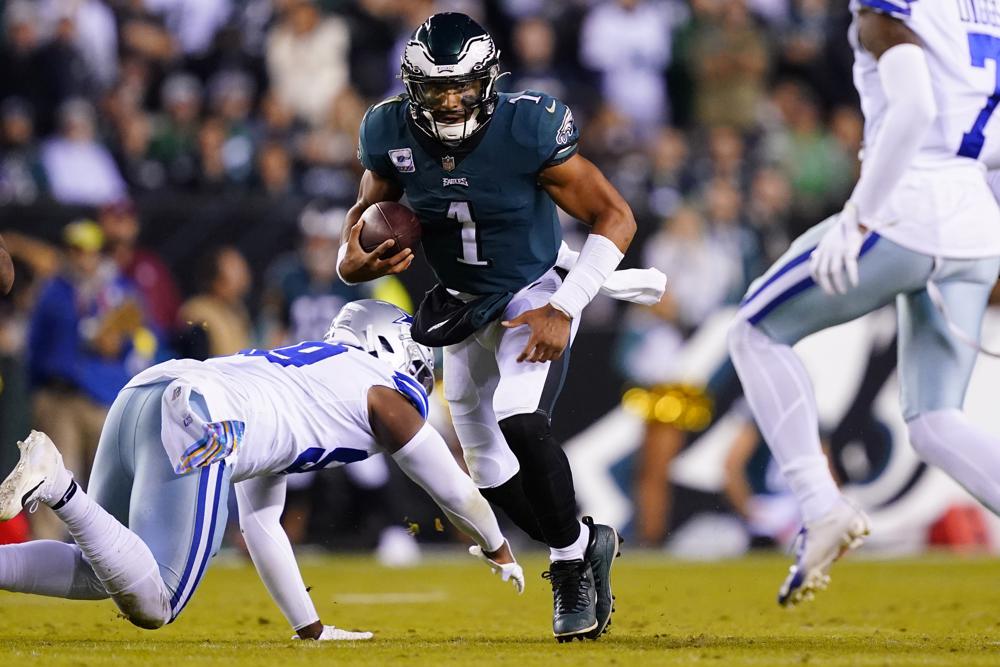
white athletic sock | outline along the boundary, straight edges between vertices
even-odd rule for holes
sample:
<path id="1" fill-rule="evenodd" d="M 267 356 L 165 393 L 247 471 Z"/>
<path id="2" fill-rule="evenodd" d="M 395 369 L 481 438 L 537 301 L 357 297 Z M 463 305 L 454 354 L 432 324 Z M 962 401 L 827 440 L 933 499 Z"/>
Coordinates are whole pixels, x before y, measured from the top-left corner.
<path id="1" fill-rule="evenodd" d="M 171 617 L 170 595 L 160 576 L 158 564 L 149 548 L 138 536 L 120 523 L 79 488 L 75 492 L 71 490 L 65 494 L 62 506 L 57 503 L 53 510 L 65 524 L 107 592 L 130 621 L 141 627 L 156 628 L 168 622 Z"/>
<path id="2" fill-rule="evenodd" d="M 394 459 L 406 475 L 422 487 L 441 508 L 452 523 L 464 533 L 470 536 L 484 551 L 493 552 L 503 546 L 504 538 L 490 505 L 480 493 L 470 477 L 461 470 L 441 436 L 429 424 L 425 424 L 409 442 L 392 455 Z"/>
<path id="3" fill-rule="evenodd" d="M 908 426 L 911 443 L 918 454 L 927 462 L 942 469 L 959 483 L 995 514 L 1000 514 L 1000 441 L 969 422 L 966 416 L 958 409 L 949 409 L 925 413 L 909 421 Z"/>
<path id="4" fill-rule="evenodd" d="M 38 540 L 26 543 L 0 546 L 0 589 L 9 591 L 71 599 L 99 600 L 108 598 L 108 594 L 88 563 L 83 559 L 81 550 L 77 545 L 51 540 Z"/>
<path id="5" fill-rule="evenodd" d="M 590 535 L 590 529 L 580 521 L 580 532 L 578 538 L 571 544 L 562 548 L 554 548 L 550 547 L 550 562 L 565 560 L 580 560 L 584 559 L 585 554 Z"/>
<path id="6" fill-rule="evenodd" d="M 743 386 L 745 395 L 764 438 L 799 504 L 804 522 L 811 522 L 825 515 L 841 497 L 823 454 L 818 432 L 818 418 L 811 381 L 800 360 L 789 346 L 776 342 L 745 320 L 739 319 L 730 330 L 729 339 L 730 354 Z"/>

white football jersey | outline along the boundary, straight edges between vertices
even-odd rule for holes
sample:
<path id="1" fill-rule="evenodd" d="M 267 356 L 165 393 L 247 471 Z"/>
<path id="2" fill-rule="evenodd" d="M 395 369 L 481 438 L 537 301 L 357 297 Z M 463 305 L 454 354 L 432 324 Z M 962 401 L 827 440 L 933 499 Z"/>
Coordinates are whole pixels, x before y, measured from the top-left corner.
<path id="1" fill-rule="evenodd" d="M 172 360 L 140 372 L 127 386 L 139 386 L 167 380 L 172 381 L 163 394 L 161 435 L 168 455 L 179 475 L 221 459 L 233 468 L 233 481 L 269 474 L 303 472 L 361 460 L 378 451 L 369 422 L 367 395 L 372 386 L 386 386 L 402 392 L 426 419 L 429 399 L 420 384 L 360 349 L 333 343 L 309 341 L 273 350 L 250 350 L 236 355 L 203 361 Z M 211 420 L 206 424 L 191 407 L 189 399 L 192 391 L 203 396 Z"/>
<path id="2" fill-rule="evenodd" d="M 850 0 L 855 15 L 862 8 L 884 13 L 905 23 L 922 41 L 934 89 L 938 114 L 905 176 L 872 221 L 883 235 L 905 247 L 927 254 L 960 258 L 1000 255 L 1000 212 L 983 179 L 984 164 L 1000 163 L 1000 125 L 994 117 L 1000 97 L 1000 5 L 994 0 Z M 855 26 L 849 35 L 855 53 L 854 78 L 865 119 L 865 144 L 873 143 L 881 128 L 887 105 L 874 57 L 860 46 Z"/>

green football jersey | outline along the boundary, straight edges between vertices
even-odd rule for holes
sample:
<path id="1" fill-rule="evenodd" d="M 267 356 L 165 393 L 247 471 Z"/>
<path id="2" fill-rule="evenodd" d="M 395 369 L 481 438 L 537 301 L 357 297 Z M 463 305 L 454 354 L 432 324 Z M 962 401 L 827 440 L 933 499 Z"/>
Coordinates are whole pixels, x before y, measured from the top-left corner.
<path id="1" fill-rule="evenodd" d="M 539 278 L 554 265 L 562 237 L 555 204 L 538 183 L 539 171 L 564 161 L 577 152 L 578 134 L 571 111 L 561 102 L 541 92 L 502 93 L 489 125 L 455 149 L 432 139 L 410 121 L 407 96 L 393 97 L 368 109 L 360 127 L 359 156 L 365 168 L 379 176 L 399 182 L 422 224 L 422 246 L 436 276 L 445 287 L 472 294 L 515 292 Z"/>

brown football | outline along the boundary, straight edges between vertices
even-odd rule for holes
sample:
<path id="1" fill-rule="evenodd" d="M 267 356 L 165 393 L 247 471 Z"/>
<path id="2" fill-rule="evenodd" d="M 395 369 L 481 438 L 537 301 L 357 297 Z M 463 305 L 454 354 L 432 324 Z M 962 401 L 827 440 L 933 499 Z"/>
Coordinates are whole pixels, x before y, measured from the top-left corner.
<path id="1" fill-rule="evenodd" d="M 361 217 L 363 224 L 360 234 L 360 243 L 365 252 L 371 252 L 387 239 L 394 239 L 395 245 L 382 254 L 382 259 L 387 258 L 408 247 L 415 252 L 421 238 L 421 225 L 413 211 L 399 202 L 385 201 L 373 204 L 365 210 Z"/>

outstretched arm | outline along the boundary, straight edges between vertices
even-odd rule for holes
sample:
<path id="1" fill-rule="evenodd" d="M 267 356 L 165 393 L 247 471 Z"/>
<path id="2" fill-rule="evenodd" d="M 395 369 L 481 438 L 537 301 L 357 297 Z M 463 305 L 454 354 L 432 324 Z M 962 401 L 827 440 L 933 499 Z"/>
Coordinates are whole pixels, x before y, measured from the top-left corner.
<path id="1" fill-rule="evenodd" d="M 390 453 L 403 472 L 426 491 L 443 511 L 452 524 L 475 541 L 493 569 L 501 575 L 504 581 L 512 580 L 518 592 L 524 588 L 523 571 L 516 562 L 488 502 L 479 492 L 469 476 L 464 473 L 452 456 L 440 434 L 429 424 L 425 424 L 420 414 L 399 392 L 388 387 L 378 386 L 369 390 L 368 401 L 370 421 L 376 440 L 383 449 Z"/>
<path id="2" fill-rule="evenodd" d="M 383 276 L 401 273 L 412 263 L 414 255 L 412 249 L 405 249 L 384 260 L 380 259 L 381 254 L 394 245 L 394 241 L 389 239 L 369 253 L 365 252 L 359 242 L 360 234 L 363 224 L 360 219 L 365 210 L 374 203 L 385 201 L 398 201 L 404 192 L 396 181 L 383 178 L 367 169 L 362 177 L 357 201 L 349 210 L 346 216 L 342 237 L 342 243 L 338 256 L 337 272 L 343 282 L 350 284 L 369 281 Z"/>
<path id="3" fill-rule="evenodd" d="M 252 478 L 235 484 L 241 530 L 252 560 L 266 588 L 294 629 L 304 638 L 315 638 L 322 629 L 318 614 L 303 581 L 289 540 L 280 523 L 280 518 L 285 504 L 286 482 L 284 477 L 271 476 Z"/>
<path id="4" fill-rule="evenodd" d="M 280 523 L 280 518 L 285 504 L 286 480 L 281 476 L 268 476 L 249 479 L 235 484 L 241 531 L 256 569 L 269 593 L 301 639 L 370 639 L 372 633 L 348 633 L 324 626 L 308 593 L 297 564 L 290 542 Z"/>
<path id="5" fill-rule="evenodd" d="M 636 231 L 636 224 L 630 208 L 623 198 L 592 162 L 577 154 L 564 162 L 544 169 L 539 175 L 539 182 L 559 207 L 592 228 L 575 264 L 547 305 L 525 312 L 503 325 L 509 328 L 525 325 L 530 326 L 532 334 L 517 361 L 545 362 L 559 358 L 568 344 L 572 320 L 577 319 L 621 261 Z"/>
<path id="6" fill-rule="evenodd" d="M 837 220 L 822 238 L 810 261 L 812 275 L 824 291 L 831 294 L 844 293 L 859 283 L 858 259 L 865 229 L 878 228 L 880 209 L 909 168 L 938 112 L 930 73 L 920 39 L 902 21 L 877 11 L 862 8 L 857 17 L 858 38 L 862 47 L 878 61 L 877 67 L 886 102 L 884 115 L 875 137 L 866 137 L 860 178 L 851 196 Z"/>
<path id="7" fill-rule="evenodd" d="M 864 223 L 867 217 L 875 215 L 888 194 L 892 191 L 910 165 L 938 113 L 931 78 L 921 41 L 902 21 L 871 10 L 862 10 L 858 17 L 858 35 L 862 46 L 877 59 L 880 78 L 886 97 L 887 107 L 885 118 L 871 145 L 865 145 L 862 174 L 849 201 L 857 207 L 860 221 Z"/>

